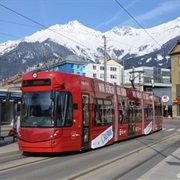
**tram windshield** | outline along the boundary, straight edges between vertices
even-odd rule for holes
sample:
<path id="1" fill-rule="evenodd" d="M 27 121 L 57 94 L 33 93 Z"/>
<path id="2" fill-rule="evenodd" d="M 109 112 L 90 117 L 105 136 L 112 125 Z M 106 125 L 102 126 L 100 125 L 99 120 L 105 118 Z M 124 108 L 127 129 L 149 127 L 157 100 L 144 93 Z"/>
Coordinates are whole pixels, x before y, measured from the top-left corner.
<path id="1" fill-rule="evenodd" d="M 25 93 L 23 94 L 22 103 L 22 116 L 21 127 L 45 127 L 66 126 L 70 126 L 72 123 L 72 99 L 69 93 L 63 92 L 58 92 L 56 93 L 56 97 L 55 99 L 51 99 L 51 92 L 49 91 L 47 92 L 35 92 Z"/>

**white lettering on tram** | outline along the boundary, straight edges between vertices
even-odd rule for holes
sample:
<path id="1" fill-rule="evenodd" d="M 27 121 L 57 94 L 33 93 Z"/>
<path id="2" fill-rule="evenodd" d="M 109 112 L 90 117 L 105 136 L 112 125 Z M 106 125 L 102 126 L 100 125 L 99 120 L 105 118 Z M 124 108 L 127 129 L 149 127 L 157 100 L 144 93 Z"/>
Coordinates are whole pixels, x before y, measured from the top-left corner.
<path id="1" fill-rule="evenodd" d="M 158 97 L 154 97 L 154 101 L 160 103 L 160 99 Z"/>
<path id="2" fill-rule="evenodd" d="M 114 92 L 114 87 L 109 85 L 105 85 L 106 92 L 109 93 L 113 94 Z"/>
<path id="3" fill-rule="evenodd" d="M 117 94 L 123 96 L 127 96 L 127 92 L 125 88 L 117 87 L 116 90 L 117 90 Z"/>
<path id="4" fill-rule="evenodd" d="M 110 85 L 106 84 L 105 85 L 101 83 L 98 83 L 98 85 L 99 91 L 113 94 L 114 92 L 114 87 Z"/>
<path id="5" fill-rule="evenodd" d="M 149 94 L 143 94 L 143 99 L 146 100 L 150 100 Z"/>
<path id="6" fill-rule="evenodd" d="M 111 126 L 103 132 L 94 139 L 92 140 L 91 147 L 93 149 L 100 147 L 101 147 L 107 144 L 109 140 L 110 141 L 113 137 L 113 133 L 112 126 Z"/>
<path id="7" fill-rule="evenodd" d="M 119 133 L 120 136 L 126 134 L 128 132 L 126 130 L 122 129 L 121 130 L 120 128 Z"/>
<path id="8" fill-rule="evenodd" d="M 137 132 L 141 132 L 142 131 L 141 127 L 136 127 L 135 130 Z"/>
<path id="9" fill-rule="evenodd" d="M 104 84 L 100 83 L 98 83 L 99 91 L 105 92 L 105 89 Z"/>
<path id="10" fill-rule="evenodd" d="M 136 91 L 132 91 L 133 97 L 137 98 L 141 98 L 142 97 L 140 92 Z"/>
<path id="11" fill-rule="evenodd" d="M 81 81 L 81 84 L 85 86 L 89 86 L 89 83 L 85 81 Z"/>

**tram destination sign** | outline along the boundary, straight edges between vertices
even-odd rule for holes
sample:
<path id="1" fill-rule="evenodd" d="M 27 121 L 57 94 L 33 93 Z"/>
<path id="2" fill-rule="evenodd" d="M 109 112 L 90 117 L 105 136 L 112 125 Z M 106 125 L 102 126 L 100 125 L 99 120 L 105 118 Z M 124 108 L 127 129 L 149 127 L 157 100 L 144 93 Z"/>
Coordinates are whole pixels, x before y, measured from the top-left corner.
<path id="1" fill-rule="evenodd" d="M 34 80 L 23 80 L 22 85 L 24 87 L 39 86 L 50 86 L 51 84 L 51 80 L 49 79 L 36 79 Z"/>

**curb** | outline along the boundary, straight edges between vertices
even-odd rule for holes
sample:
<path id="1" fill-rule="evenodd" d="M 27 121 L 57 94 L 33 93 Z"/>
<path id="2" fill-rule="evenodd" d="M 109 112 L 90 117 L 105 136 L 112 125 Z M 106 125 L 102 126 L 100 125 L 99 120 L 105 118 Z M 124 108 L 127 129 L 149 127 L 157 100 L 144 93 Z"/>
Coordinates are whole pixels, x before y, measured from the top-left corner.
<path id="1" fill-rule="evenodd" d="M 23 151 L 16 150 L 14 151 L 8 152 L 0 153 L 0 157 L 3 157 L 17 154 L 21 154 L 22 152 Z"/>

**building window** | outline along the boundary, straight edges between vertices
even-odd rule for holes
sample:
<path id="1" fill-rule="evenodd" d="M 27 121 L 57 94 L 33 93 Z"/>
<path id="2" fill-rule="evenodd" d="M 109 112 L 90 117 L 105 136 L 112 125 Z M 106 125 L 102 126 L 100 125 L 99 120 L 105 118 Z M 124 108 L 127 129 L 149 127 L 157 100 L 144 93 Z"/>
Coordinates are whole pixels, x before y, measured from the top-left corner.
<path id="1" fill-rule="evenodd" d="M 71 64 L 71 68 L 73 68 L 73 64 Z"/>
<path id="2" fill-rule="evenodd" d="M 110 67 L 110 71 L 117 71 L 117 68 L 115 67 Z"/>
<path id="3" fill-rule="evenodd" d="M 151 80 L 154 78 L 152 77 L 145 77 L 144 75 L 144 83 L 151 83 Z"/>
<path id="4" fill-rule="evenodd" d="M 100 70 L 104 70 L 104 66 L 100 66 Z"/>
<path id="5" fill-rule="evenodd" d="M 83 76 L 86 76 L 86 73 L 83 73 Z"/>
<path id="6" fill-rule="evenodd" d="M 162 71 L 162 76 L 165 76 L 170 77 L 171 72 L 169 71 Z"/>
<path id="7" fill-rule="evenodd" d="M 157 83 L 162 83 L 162 79 L 161 68 L 155 68 L 153 69 L 154 71 L 154 82 Z"/>
<path id="8" fill-rule="evenodd" d="M 100 74 L 100 78 L 104 78 L 104 74 Z"/>
<path id="9" fill-rule="evenodd" d="M 110 78 L 113 79 L 117 79 L 117 75 L 110 75 Z"/>
<path id="10" fill-rule="evenodd" d="M 93 74 L 93 78 L 96 78 L 96 74 L 94 72 Z"/>
<path id="11" fill-rule="evenodd" d="M 93 70 L 96 70 L 96 66 L 94 64 L 93 66 Z"/>

